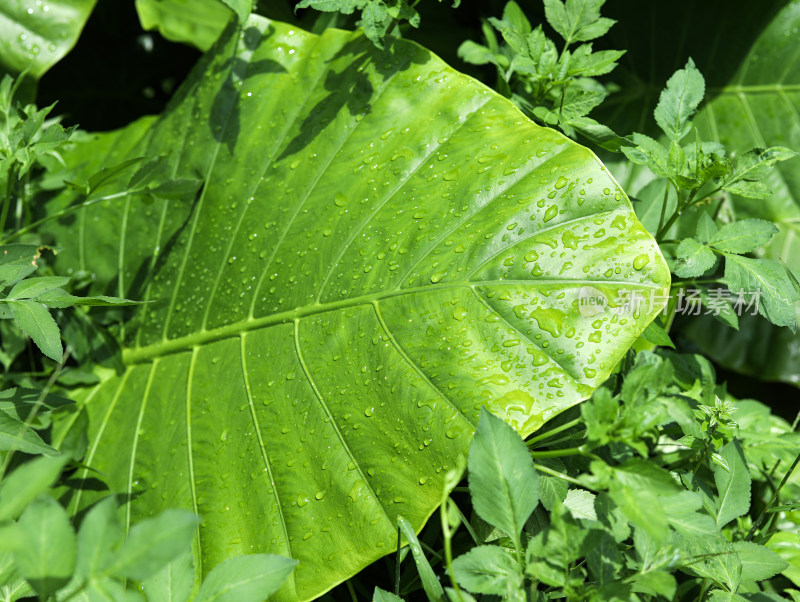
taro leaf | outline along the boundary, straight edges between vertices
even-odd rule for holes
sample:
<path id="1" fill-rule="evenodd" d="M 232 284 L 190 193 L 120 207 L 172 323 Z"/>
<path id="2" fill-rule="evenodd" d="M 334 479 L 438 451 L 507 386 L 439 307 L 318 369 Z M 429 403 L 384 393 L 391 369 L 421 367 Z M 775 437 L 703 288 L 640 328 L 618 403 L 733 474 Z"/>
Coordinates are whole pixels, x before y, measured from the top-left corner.
<path id="1" fill-rule="evenodd" d="M 70 51 L 75 44 L 97 0 L 48 0 L 44 2 L 40 0 L 4 0 L 0 5 L 0 72 L 4 71 L 18 73 L 28 68 L 32 76 L 38 78 Z"/>
<path id="2" fill-rule="evenodd" d="M 77 171 L 85 160 L 93 170 L 136 156 L 166 156 L 176 177 L 202 173 L 206 184 L 197 199 L 156 199 L 147 206 L 132 200 L 97 203 L 52 230 L 56 240 L 77 240 L 59 256 L 59 269 L 89 267 L 97 277 L 91 294 L 116 294 L 152 302 L 132 309 L 124 327 L 126 372 L 103 375 L 103 383 L 74 396 L 90 417 L 90 442 L 86 463 L 110 476 L 112 488 L 132 495 L 131 521 L 177 505 L 202 515 L 197 568 L 204 574 L 229 556 L 271 552 L 300 560 L 277 599 L 307 599 L 324 592 L 396 546 L 396 517 L 402 514 L 417 531 L 441 500 L 444 477 L 465 455 L 483 405 L 527 436 L 554 415 L 586 398 L 604 379 L 662 305 L 669 282 L 667 266 L 621 190 L 592 153 L 554 131 L 535 126 L 508 102 L 414 44 L 390 39 L 382 52 L 361 35 L 329 29 L 321 37 L 253 16 L 242 37 L 229 31 L 203 60 L 159 120 L 98 137 L 65 157 Z M 638 310 L 616 302 L 621 292 L 645 298 Z M 73 511 L 92 501 L 86 492 L 73 501 Z M 580 292 L 595 303 L 578 310 Z M 69 191 L 52 206 L 72 202 Z"/>

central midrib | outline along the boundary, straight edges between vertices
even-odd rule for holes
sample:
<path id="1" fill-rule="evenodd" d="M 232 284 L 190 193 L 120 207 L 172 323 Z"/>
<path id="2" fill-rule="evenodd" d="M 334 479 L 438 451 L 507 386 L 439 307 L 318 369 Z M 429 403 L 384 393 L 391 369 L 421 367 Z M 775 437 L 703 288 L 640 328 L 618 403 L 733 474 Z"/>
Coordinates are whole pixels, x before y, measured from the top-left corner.
<path id="1" fill-rule="evenodd" d="M 473 289 L 482 286 L 523 285 L 535 288 L 540 285 L 582 286 L 586 285 L 609 286 L 623 286 L 632 288 L 661 289 L 657 284 L 607 280 L 544 279 L 528 280 L 503 280 L 467 282 L 453 282 L 403 289 L 399 288 L 323 303 L 315 303 L 290 310 L 256 318 L 250 318 L 212 329 L 203 330 L 184 336 L 165 340 L 146 346 L 127 349 L 123 350 L 123 361 L 129 365 L 147 362 L 159 357 L 190 350 L 202 345 L 237 336 L 245 332 L 294 321 L 306 317 L 346 308 L 369 304 L 394 297 L 429 292 L 446 289 L 467 288 Z"/>

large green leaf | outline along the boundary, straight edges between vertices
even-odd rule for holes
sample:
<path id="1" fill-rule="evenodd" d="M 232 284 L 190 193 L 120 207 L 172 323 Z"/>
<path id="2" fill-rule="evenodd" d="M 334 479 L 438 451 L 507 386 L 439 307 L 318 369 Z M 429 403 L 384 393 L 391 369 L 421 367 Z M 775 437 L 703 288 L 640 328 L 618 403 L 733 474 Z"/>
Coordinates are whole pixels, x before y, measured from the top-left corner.
<path id="1" fill-rule="evenodd" d="M 205 185 L 196 199 L 100 202 L 53 229 L 52 236 L 69 244 L 58 260 L 62 269 L 91 269 L 98 290 L 156 302 L 139 307 L 124 325 L 126 371 L 77 396 L 90 418 L 91 445 L 85 462 L 110 476 L 112 488 L 132 494 L 131 521 L 170 506 L 192 508 L 203 517 L 195 565 L 205 573 L 227 557 L 267 551 L 299 560 L 298 568 L 278 595 L 280 599 L 308 599 L 323 592 L 395 547 L 398 514 L 419 529 L 440 501 L 444 476 L 465 454 L 483 405 L 527 435 L 555 414 L 589 396 L 661 307 L 670 276 L 656 245 L 637 220 L 624 193 L 592 153 L 554 131 L 535 126 L 505 100 L 410 42 L 394 41 L 382 53 L 360 34 L 330 30 L 320 37 L 254 16 L 242 34 L 225 35 L 202 61 L 163 116 L 95 139 L 66 158 L 75 169 L 91 171 L 141 155 L 162 155 L 178 178 L 203 174 Z M 626 313 L 616 297 L 625 290 L 646 298 L 638 311 Z M 618 306 L 578 309 L 581 289 Z M 88 503 L 88 493 L 73 501 L 74 510 Z"/>
<path id="2" fill-rule="evenodd" d="M 75 44 L 97 0 L 3 0 L 0 4 L 0 72 L 4 71 L 16 73 L 30 68 L 30 74 L 38 78 L 63 57 Z"/>

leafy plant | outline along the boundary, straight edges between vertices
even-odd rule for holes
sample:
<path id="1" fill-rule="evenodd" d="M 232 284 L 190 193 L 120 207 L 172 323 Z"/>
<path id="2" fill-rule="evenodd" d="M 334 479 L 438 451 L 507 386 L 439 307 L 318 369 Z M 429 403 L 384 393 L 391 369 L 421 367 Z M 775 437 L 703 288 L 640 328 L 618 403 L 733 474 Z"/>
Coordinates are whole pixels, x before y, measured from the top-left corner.
<path id="1" fill-rule="evenodd" d="M 723 138 L 727 87 L 700 75 L 708 53 L 693 42 L 674 45 L 679 57 L 644 99 L 630 79 L 637 36 L 615 43 L 617 28 L 628 23 L 614 0 L 544 0 L 541 25 L 514 3 L 460 8 L 402 0 L 306 1 L 255 6 L 250 0 L 136 0 L 141 25 L 206 52 L 164 111 L 103 134 L 81 132 L 33 105 L 33 77 L 0 82 L 0 341 L 0 600 L 303 600 L 318 597 L 385 600 L 768 600 L 800 596 L 796 427 L 758 402 L 731 395 L 709 361 L 687 345 L 684 314 L 705 313 L 736 329 L 763 317 L 788 332 L 797 327 L 800 285 L 791 257 L 783 263 L 786 224 L 746 203 L 770 207 L 795 156 L 791 137 L 767 136 L 744 146 Z M 496 71 L 495 92 L 454 70 L 404 35 Z M 452 14 L 483 20 L 484 46 L 468 41 L 453 25 Z M 81 14 L 64 36 L 64 52 L 94 3 L 54 2 L 60 14 Z M 636 193 L 633 205 L 593 152 L 564 137 L 587 139 Z M 795 17 L 788 4 L 761 36 L 771 44 Z M 11 62 L 1 60 L 38 78 L 55 60 Z M 636 98 L 639 120 L 635 125 L 612 111 Z M 796 60 L 777 45 L 769 60 L 783 60 L 790 82 Z M 746 67 L 731 84 L 741 94 L 753 94 Z M 146 54 L 156 47 L 148 33 L 134 42 Z M 758 92 L 789 94 L 771 83 Z M 333 29 L 357 22 L 360 32 Z"/>

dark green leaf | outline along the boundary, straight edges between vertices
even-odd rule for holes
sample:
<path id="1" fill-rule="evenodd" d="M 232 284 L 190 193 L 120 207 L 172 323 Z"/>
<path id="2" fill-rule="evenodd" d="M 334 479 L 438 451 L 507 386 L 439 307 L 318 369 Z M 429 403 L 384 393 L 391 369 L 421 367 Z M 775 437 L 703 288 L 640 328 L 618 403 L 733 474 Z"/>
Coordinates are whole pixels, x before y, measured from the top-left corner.
<path id="1" fill-rule="evenodd" d="M 17 324 L 34 342 L 44 354 L 57 362 L 61 362 L 63 353 L 59 328 L 45 306 L 41 303 L 34 301 L 8 301 L 8 305 Z"/>
<path id="2" fill-rule="evenodd" d="M 23 422 L 17 418 L 12 416 L 0 409 L 0 451 L 17 450 L 25 453 L 34 454 L 55 454 L 57 451 L 45 443 L 37 433 Z"/>
<path id="3" fill-rule="evenodd" d="M 676 71 L 668 81 L 666 87 L 661 93 L 658 104 L 654 112 L 655 120 L 664 133 L 673 140 L 679 140 L 689 133 L 691 126 L 690 120 L 694 114 L 705 93 L 705 84 L 704 79 L 690 58 L 683 69 Z"/>
<path id="4" fill-rule="evenodd" d="M 774 324 L 795 330 L 797 325 L 796 304 L 799 298 L 781 265 L 774 261 L 765 259 L 754 259 L 730 254 L 726 254 L 724 279 L 732 293 L 742 293 L 742 304 L 746 307 L 755 305 L 760 313 Z"/>
<path id="5" fill-rule="evenodd" d="M 702 275 L 712 268 L 716 263 L 716 257 L 713 251 L 707 246 L 698 242 L 692 238 L 685 238 L 679 245 L 676 252 L 677 259 L 673 270 L 675 274 L 683 278 L 694 278 Z"/>
<path id="6" fill-rule="evenodd" d="M 750 509 L 750 491 L 751 479 L 741 446 L 738 440 L 733 440 L 718 451 L 727 464 L 728 470 L 716 464 L 711 464 L 718 493 L 716 500 L 716 522 L 718 527 L 722 527 L 735 518 L 743 515 Z"/>
<path id="7" fill-rule="evenodd" d="M 504 595 L 510 591 L 517 591 L 522 588 L 523 576 L 519 566 L 512 554 L 502 547 L 485 545 L 476 547 L 453 561 L 453 568 L 457 582 L 466 589 L 474 593 Z"/>

